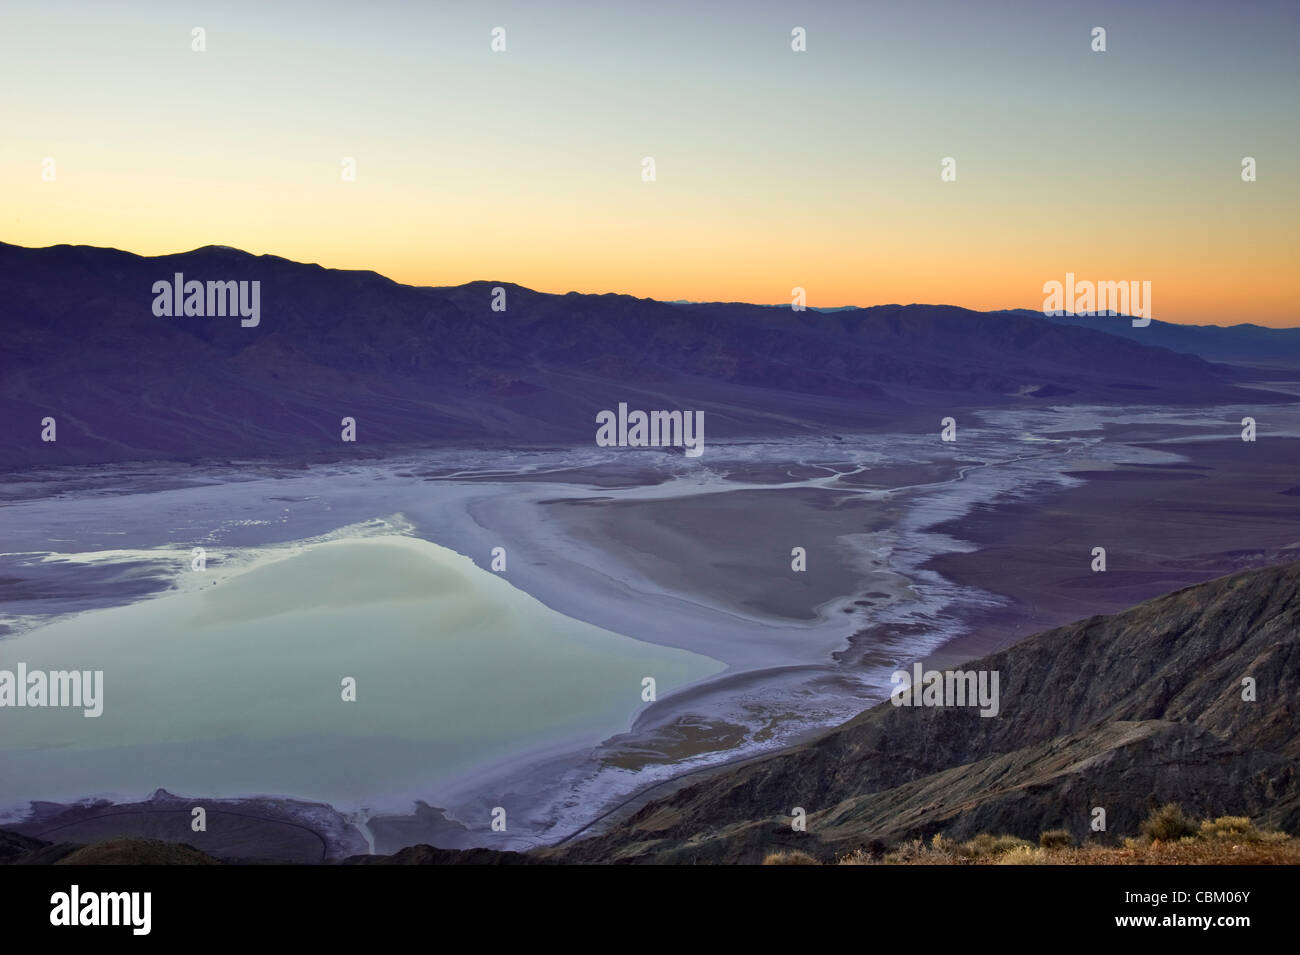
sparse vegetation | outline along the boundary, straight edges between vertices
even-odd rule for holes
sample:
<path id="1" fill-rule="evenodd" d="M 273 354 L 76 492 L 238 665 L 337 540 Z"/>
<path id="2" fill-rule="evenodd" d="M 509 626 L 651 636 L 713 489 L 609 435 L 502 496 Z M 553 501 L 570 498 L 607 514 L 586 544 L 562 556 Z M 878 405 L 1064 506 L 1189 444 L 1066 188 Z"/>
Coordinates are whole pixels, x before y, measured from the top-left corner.
<path id="1" fill-rule="evenodd" d="M 784 850 L 770 853 L 763 860 L 763 865 L 817 865 L 821 864 L 818 860 L 809 854 L 798 850 Z"/>
<path id="2" fill-rule="evenodd" d="M 1183 838 L 1198 835 L 1199 829 L 1197 823 L 1185 815 L 1181 807 L 1175 803 L 1167 803 L 1152 812 L 1141 825 L 1141 834 L 1151 841 L 1172 842 Z"/>
<path id="3" fill-rule="evenodd" d="M 887 864 L 953 864 L 986 861 L 1014 852 L 1033 848 L 1032 844 L 1015 836 L 982 833 L 969 840 L 959 843 L 937 834 L 933 836 L 928 845 L 917 839 L 903 844 L 879 857 L 862 848 L 839 859 L 840 864 L 869 864 L 880 862 Z"/>
<path id="4" fill-rule="evenodd" d="M 1249 817 L 1223 816 L 1213 820 L 1203 820 L 1200 825 L 1199 836 L 1204 839 L 1232 839 L 1236 841 L 1257 842 L 1261 840 L 1261 835 Z"/>
<path id="5" fill-rule="evenodd" d="M 1109 865 L 1154 864 L 1300 864 L 1300 839 L 1283 832 L 1262 830 L 1248 817 L 1226 816 L 1199 821 L 1187 816 L 1179 805 L 1172 803 L 1156 808 L 1141 825 L 1141 837 L 1127 837 L 1120 846 L 1089 844 L 1074 846 L 1068 830 L 1056 829 L 1040 833 L 1038 846 L 1014 836 L 983 833 L 961 843 L 937 834 L 927 843 L 917 838 L 886 851 L 855 850 L 838 859 L 840 865 L 886 864 Z"/>
<path id="6" fill-rule="evenodd" d="M 1005 835 L 995 836 L 983 833 L 955 848 L 957 854 L 963 857 L 977 859 L 985 857 L 1000 856 L 1006 853 L 1018 850 L 1032 848 L 1032 844 L 1015 836 Z"/>
<path id="7" fill-rule="evenodd" d="M 219 865 L 219 861 L 186 844 L 165 842 L 161 840 L 133 838 L 114 838 L 80 848 L 55 863 L 57 865 Z"/>
<path id="8" fill-rule="evenodd" d="M 1062 829 L 1054 829 L 1042 832 L 1039 837 L 1039 847 L 1043 849 L 1059 849 L 1068 848 L 1074 843 L 1068 830 Z"/>

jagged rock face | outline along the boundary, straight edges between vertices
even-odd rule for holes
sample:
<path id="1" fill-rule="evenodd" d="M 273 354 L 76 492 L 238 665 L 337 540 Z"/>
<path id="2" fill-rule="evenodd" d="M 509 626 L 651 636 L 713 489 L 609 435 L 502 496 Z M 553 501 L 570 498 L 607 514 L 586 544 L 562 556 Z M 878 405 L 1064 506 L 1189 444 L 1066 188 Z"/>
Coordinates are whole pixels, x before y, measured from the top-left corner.
<path id="1" fill-rule="evenodd" d="M 999 671 L 1001 708 L 995 717 L 981 717 L 977 709 L 877 706 L 812 743 L 729 771 L 723 771 L 644 808 L 612 831 L 547 853 L 569 861 L 756 861 L 766 851 L 786 846 L 827 854 L 939 832 L 962 839 L 986 830 L 1034 839 L 1044 829 L 1065 827 L 1079 839 L 1131 836 L 1153 805 L 1176 800 L 1195 815 L 1243 814 L 1289 830 L 1300 824 L 1300 711 L 1300 562 L 1226 577 L 1159 598 L 1117 615 L 1092 618 L 1040 634 L 961 668 Z M 1089 833 L 1090 812 L 1096 805 L 1107 809 L 1107 834 Z M 791 831 L 791 810 L 798 806 L 808 811 L 807 833 Z M 1244 678 L 1255 680 L 1255 701 L 1243 700 Z"/>
<path id="2" fill-rule="evenodd" d="M 0 864 L 10 864 L 48 845 L 46 842 L 6 830 L 0 830 Z"/>

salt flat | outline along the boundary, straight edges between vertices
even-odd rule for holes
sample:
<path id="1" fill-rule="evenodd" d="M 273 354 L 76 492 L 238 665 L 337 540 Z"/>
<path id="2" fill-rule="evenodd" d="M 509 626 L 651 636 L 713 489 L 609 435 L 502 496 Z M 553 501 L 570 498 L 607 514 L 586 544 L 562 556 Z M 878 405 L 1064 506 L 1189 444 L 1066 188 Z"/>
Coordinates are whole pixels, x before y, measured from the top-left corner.
<path id="1" fill-rule="evenodd" d="M 0 487 L 6 533 L 0 580 L 0 667 L 15 663 L 105 669 L 106 715 L 98 721 L 52 713 L 37 733 L 0 742 L 0 808 L 33 798 L 71 800 L 102 792 L 139 797 L 159 786 L 185 796 L 266 794 L 320 800 L 365 816 L 380 852 L 415 842 L 524 848 L 571 833 L 650 784 L 787 744 L 850 718 L 887 694 L 893 668 L 941 652 L 955 664 L 999 644 L 1030 615 L 1094 612 L 1077 585 L 1050 607 L 1018 598 L 1005 554 L 979 555 L 979 524 L 1036 512 L 1029 504 L 1116 484 L 1084 475 L 1185 470 L 1179 435 L 1221 436 L 1225 461 L 1254 450 L 1235 436 L 1244 409 L 1137 409 L 1029 406 L 964 416 L 957 444 L 943 444 L 936 431 L 714 442 L 698 460 L 655 451 L 564 448 L 450 450 L 300 467 L 245 461 L 205 467 L 155 465 L 52 471 L 43 480 Z M 1017 531 L 1018 539 L 1045 538 L 1032 564 L 1085 578 L 1070 520 Z M 1300 432 L 1298 412 L 1273 407 L 1267 421 L 1269 437 Z M 1257 528 L 1226 516 L 1223 545 L 1260 537 Z M 488 811 L 505 802 L 511 810 L 509 836 L 487 831 Z M 1116 502 L 1104 494 L 1087 507 L 1104 529 Z M 358 703 L 341 703 L 338 684 L 344 675 L 358 679 Z M 110 724 L 121 686 L 140 702 Z M 658 702 L 641 704 L 640 679 L 658 678 Z M 808 572 L 791 571 L 790 548 L 808 550 Z M 207 571 L 190 571 L 193 546 L 207 548 Z M 496 546 L 509 553 L 505 573 L 488 572 Z M 1131 559 L 1132 547 L 1108 536 L 1118 560 Z M 1120 564 L 1093 588 L 1121 584 Z"/>
<path id="2" fill-rule="evenodd" d="M 641 706 L 642 678 L 653 676 L 661 693 L 720 671 L 722 665 L 698 654 L 647 644 L 560 615 L 468 559 L 430 542 L 397 535 L 325 541 L 277 553 L 209 586 L 64 619 L 0 642 L 0 664 L 27 663 L 29 668 L 104 670 L 104 713 L 88 720 L 78 710 L 8 709 L 0 749 L 0 802 L 74 798 L 100 792 L 140 794 L 163 784 L 176 791 L 211 794 L 290 793 L 343 805 L 410 805 L 396 794 L 417 794 L 481 765 L 549 746 L 591 744 L 628 726 Z M 343 701 L 342 679 L 356 680 L 356 702 Z"/>

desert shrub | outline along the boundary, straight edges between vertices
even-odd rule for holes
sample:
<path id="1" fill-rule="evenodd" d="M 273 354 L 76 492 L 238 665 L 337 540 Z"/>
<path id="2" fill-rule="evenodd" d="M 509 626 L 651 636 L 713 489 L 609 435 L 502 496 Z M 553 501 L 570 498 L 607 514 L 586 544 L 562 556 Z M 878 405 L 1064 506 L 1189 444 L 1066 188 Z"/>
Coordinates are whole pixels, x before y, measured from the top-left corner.
<path id="1" fill-rule="evenodd" d="M 929 855 L 929 851 L 919 839 L 914 839 L 906 843 L 901 844 L 892 851 L 885 855 L 883 861 L 887 864 L 903 864 L 926 861 Z"/>
<path id="2" fill-rule="evenodd" d="M 1199 834 L 1202 839 L 1230 839 L 1236 841 L 1255 842 L 1260 840 L 1261 835 L 1249 817 L 1241 816 L 1221 816 L 1212 821 L 1207 819 L 1201 822 Z"/>
<path id="3" fill-rule="evenodd" d="M 1197 835 L 1199 831 L 1197 823 L 1185 815 L 1181 807 L 1175 803 L 1168 803 L 1153 811 L 1141 825 L 1141 834 L 1152 841 L 1158 840 L 1163 842 L 1176 841 L 1185 837 Z"/>
<path id="4" fill-rule="evenodd" d="M 820 865 L 819 861 L 808 853 L 797 850 L 782 850 L 770 853 L 763 860 L 763 865 Z"/>
<path id="5" fill-rule="evenodd" d="M 1056 849 L 1069 848 L 1072 844 L 1072 837 L 1068 830 L 1062 829 L 1055 829 L 1042 832 L 1039 837 L 1039 846 L 1044 849 Z"/>
<path id="6" fill-rule="evenodd" d="M 1020 848 L 1032 848 L 1032 844 L 1027 841 L 1014 836 L 1006 835 L 999 835 L 995 836 L 987 833 L 981 833 L 959 847 L 958 854 L 966 858 L 980 858 L 999 855 Z"/>
<path id="7" fill-rule="evenodd" d="M 910 864 L 914 863 L 931 864 L 968 863 L 997 856 L 1019 849 L 1034 849 L 1032 843 L 1011 835 L 996 835 L 982 833 L 965 842 L 958 843 L 939 834 L 934 835 L 928 845 L 917 838 L 897 847 L 886 855 L 882 861 L 887 864 Z"/>
<path id="8" fill-rule="evenodd" d="M 881 839 L 872 839 L 864 845 L 844 854 L 837 859 L 837 864 L 846 865 L 860 865 L 875 864 L 882 861 L 889 850 L 888 846 Z"/>

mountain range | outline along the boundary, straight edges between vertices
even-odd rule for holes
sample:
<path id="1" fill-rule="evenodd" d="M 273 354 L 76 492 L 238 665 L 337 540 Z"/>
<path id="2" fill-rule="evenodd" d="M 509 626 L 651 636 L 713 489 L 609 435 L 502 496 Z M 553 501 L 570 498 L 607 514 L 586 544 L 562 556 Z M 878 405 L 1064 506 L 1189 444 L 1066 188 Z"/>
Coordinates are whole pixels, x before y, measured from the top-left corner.
<path id="1" fill-rule="evenodd" d="M 339 271 L 215 245 L 158 258 L 81 245 L 32 249 L 0 243 L 0 468 L 133 460 L 292 457 L 371 452 L 391 446 L 571 443 L 593 441 L 596 413 L 626 400 L 632 407 L 706 410 L 711 437 L 909 427 L 937 430 L 940 416 L 965 408 L 1027 402 L 1199 404 L 1285 400 L 1247 387 L 1263 373 L 1086 327 L 1059 324 L 1034 313 L 978 312 L 951 306 L 911 305 L 800 311 L 745 304 L 675 304 L 617 294 L 544 294 L 505 282 L 486 281 L 451 287 L 407 287 L 370 271 Z M 159 317 L 153 312 L 154 285 L 179 273 L 188 281 L 260 281 L 260 322 L 245 328 L 238 317 Z M 357 444 L 342 445 L 340 421 L 346 415 L 357 420 Z M 46 416 L 57 422 L 57 442 L 39 440 Z M 1229 338 L 1255 334 L 1225 329 Z"/>
<path id="2" fill-rule="evenodd" d="M 1246 323 L 1227 325 L 1200 325 L 1153 321 L 1135 327 L 1130 316 L 1110 314 L 1089 316 L 1046 315 L 1042 313 L 1018 309 L 1006 310 L 1002 313 L 1042 318 L 1057 324 L 1091 328 L 1110 334 L 1183 353 L 1194 354 L 1212 361 L 1237 363 L 1267 367 L 1292 367 L 1300 360 L 1300 328 L 1275 328 Z"/>

